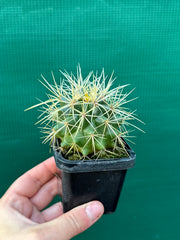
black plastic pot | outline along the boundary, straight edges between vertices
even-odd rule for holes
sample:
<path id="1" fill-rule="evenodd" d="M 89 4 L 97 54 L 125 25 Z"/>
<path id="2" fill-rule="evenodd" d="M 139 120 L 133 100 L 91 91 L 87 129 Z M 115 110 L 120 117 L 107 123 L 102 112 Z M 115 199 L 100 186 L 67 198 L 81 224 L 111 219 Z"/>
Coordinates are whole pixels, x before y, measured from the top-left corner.
<path id="1" fill-rule="evenodd" d="M 62 190 L 63 194 L 62 199 L 64 212 L 66 212 L 77 206 L 90 201 L 94 200 L 98 200 L 103 203 L 105 209 L 105 213 L 111 213 L 115 211 L 121 191 L 125 177 L 127 169 L 132 168 L 135 163 L 135 158 L 136 156 L 133 150 L 126 144 L 126 147 L 129 154 L 129 158 L 113 159 L 100 159 L 96 160 L 74 161 L 65 159 L 60 152 L 54 150 L 54 154 L 57 167 L 62 170 Z"/>

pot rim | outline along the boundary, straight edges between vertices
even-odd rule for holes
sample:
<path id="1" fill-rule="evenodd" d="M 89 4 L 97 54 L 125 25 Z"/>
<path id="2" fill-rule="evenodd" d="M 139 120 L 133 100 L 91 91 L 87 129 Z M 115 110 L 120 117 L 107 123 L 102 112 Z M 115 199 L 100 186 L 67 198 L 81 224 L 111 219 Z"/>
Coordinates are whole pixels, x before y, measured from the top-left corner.
<path id="1" fill-rule="evenodd" d="M 60 150 L 54 150 L 54 155 L 57 167 L 65 172 L 75 173 L 76 172 L 93 172 L 102 171 L 125 170 L 133 167 L 135 163 L 136 156 L 135 152 L 131 149 L 127 143 L 125 141 L 125 146 L 127 151 L 129 155 L 129 157 L 119 158 L 103 159 L 99 159 L 95 160 L 96 159 L 88 160 L 74 160 L 74 161 L 66 159 L 63 157 Z"/>

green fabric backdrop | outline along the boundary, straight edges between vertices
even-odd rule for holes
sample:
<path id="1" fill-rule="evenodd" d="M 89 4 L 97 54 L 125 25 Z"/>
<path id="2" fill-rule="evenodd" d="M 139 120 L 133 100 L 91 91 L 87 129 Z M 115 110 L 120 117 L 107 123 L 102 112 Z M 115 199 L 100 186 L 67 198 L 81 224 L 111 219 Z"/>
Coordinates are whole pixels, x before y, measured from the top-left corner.
<path id="1" fill-rule="evenodd" d="M 91 70 L 100 70 L 103 66 L 108 76 L 113 70 L 118 78 L 116 84 L 131 83 L 130 89 L 137 87 L 131 97 L 138 96 L 140 98 L 131 104 L 131 108 L 137 108 L 139 117 L 147 124 L 143 128 L 146 134 L 136 131 L 136 145 L 132 146 L 138 155 L 135 168 L 129 170 L 117 210 L 114 214 L 105 216 L 93 227 L 74 239 L 95 239 L 150 240 L 154 239 L 171 240 L 180 240 L 179 226 L 180 220 L 180 159 L 179 155 L 180 113 L 180 0 L 125 0 L 99 0 L 93 1 L 71 0 L 0 0 L 0 117 L 0 148 L 1 156 L 0 179 L 0 192 L 1 196 L 15 179 L 27 170 L 50 156 L 49 146 L 41 144 L 39 129 L 34 124 L 38 114 L 37 110 L 24 113 L 24 109 L 36 103 L 35 97 L 45 98 L 44 89 L 37 80 L 42 72 L 49 80 L 51 69 L 59 78 L 59 68 L 75 71 L 78 61 L 81 65 L 84 75 Z"/>

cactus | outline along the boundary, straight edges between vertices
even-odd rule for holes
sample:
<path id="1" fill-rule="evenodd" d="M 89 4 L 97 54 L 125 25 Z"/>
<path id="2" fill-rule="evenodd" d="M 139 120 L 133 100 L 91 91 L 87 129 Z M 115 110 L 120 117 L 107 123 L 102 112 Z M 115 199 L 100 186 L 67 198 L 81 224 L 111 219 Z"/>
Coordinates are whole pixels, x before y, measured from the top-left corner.
<path id="1" fill-rule="evenodd" d="M 64 156 L 65 157 L 70 160 L 95 159 L 114 158 L 128 156 L 122 137 L 127 138 L 129 134 L 126 128 L 128 126 L 134 127 L 141 130 L 130 122 L 132 120 L 136 120 L 140 121 L 133 112 L 124 107 L 124 104 L 134 99 L 128 101 L 127 98 L 133 90 L 127 93 L 122 92 L 127 85 L 115 87 L 111 89 L 114 79 L 112 74 L 108 81 L 103 69 L 99 75 L 92 72 L 89 73 L 87 77 L 83 79 L 80 66 L 78 64 L 77 71 L 77 76 L 61 71 L 64 79 L 58 85 L 52 72 L 53 84 L 50 84 L 41 74 L 43 81 L 40 82 L 49 90 L 48 99 L 28 109 L 40 106 L 42 108 L 42 112 L 37 123 L 43 125 L 42 131 L 45 135 L 44 143 L 50 141 L 51 145 L 56 148 L 59 148 Z"/>

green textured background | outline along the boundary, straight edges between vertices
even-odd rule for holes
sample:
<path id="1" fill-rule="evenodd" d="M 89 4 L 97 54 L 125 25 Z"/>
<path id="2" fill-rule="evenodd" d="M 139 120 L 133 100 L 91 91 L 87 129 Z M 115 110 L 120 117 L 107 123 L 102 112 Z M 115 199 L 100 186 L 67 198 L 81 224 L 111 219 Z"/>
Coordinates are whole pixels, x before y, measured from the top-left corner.
<path id="1" fill-rule="evenodd" d="M 79 61 L 85 76 L 91 69 L 100 71 L 103 66 L 107 74 L 111 73 L 113 68 L 118 79 L 117 84 L 131 83 L 131 88 L 137 87 L 132 97 L 139 95 L 139 99 L 132 103 L 131 106 L 138 109 L 138 115 L 146 124 L 143 128 L 147 134 L 136 132 L 136 145 L 132 146 L 138 156 L 135 168 L 129 170 L 117 210 L 114 214 L 105 216 L 93 227 L 74 239 L 95 239 L 150 240 L 154 239 L 171 240 L 180 240 L 180 156 L 179 152 L 180 116 L 180 0 L 150 0 L 125 0 L 108 1 L 48 0 L 0 0 L 0 150 L 1 156 L 0 179 L 0 194 L 2 195 L 11 183 L 25 171 L 42 161 L 49 156 L 49 146 L 41 144 L 39 129 L 34 125 L 38 113 L 36 110 L 24 113 L 24 109 L 36 103 L 35 96 L 44 99 L 44 89 L 37 80 L 42 72 L 49 80 L 51 69 L 58 78 L 58 68 L 76 71 L 76 66 Z"/>

